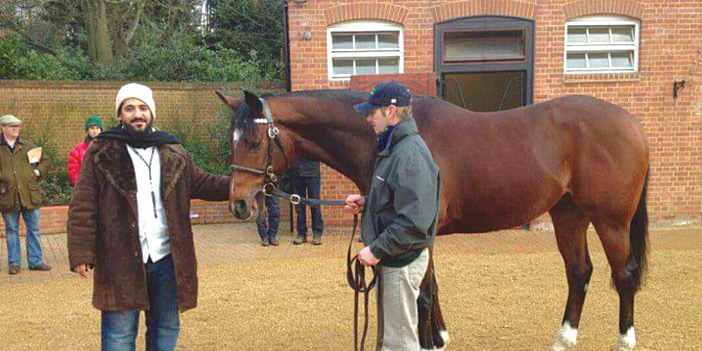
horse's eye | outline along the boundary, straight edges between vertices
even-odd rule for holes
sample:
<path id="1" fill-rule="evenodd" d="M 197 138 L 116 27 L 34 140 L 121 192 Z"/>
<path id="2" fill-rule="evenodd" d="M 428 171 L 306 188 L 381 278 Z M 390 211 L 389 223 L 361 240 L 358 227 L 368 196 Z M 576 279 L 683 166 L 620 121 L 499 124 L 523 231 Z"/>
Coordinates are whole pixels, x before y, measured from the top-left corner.
<path id="1" fill-rule="evenodd" d="M 249 144 L 249 148 L 250 150 L 254 150 L 260 148 L 261 144 L 261 139 L 254 141 Z"/>

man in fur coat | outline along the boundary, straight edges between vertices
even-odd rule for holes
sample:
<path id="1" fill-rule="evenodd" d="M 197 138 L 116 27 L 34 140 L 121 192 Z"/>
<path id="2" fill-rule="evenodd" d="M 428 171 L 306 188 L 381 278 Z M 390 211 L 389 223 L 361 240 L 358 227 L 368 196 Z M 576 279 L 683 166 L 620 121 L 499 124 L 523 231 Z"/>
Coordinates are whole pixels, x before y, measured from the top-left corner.
<path id="1" fill-rule="evenodd" d="M 190 219 L 190 199 L 197 198 L 212 201 L 219 201 L 228 199 L 230 177 L 206 174 L 194 164 L 189 154 L 174 136 L 154 128 L 156 108 L 151 89 L 143 85 L 133 83 L 122 86 L 117 95 L 115 109 L 119 125 L 104 132 L 88 148 L 81 173 L 70 203 L 68 221 L 68 249 L 71 270 L 85 277 L 94 268 L 93 306 L 101 311 L 101 334 L 102 350 L 134 350 L 140 309 L 146 311 L 146 350 L 174 350 L 180 327 L 179 312 L 196 307 L 198 287 L 196 258 Z"/>

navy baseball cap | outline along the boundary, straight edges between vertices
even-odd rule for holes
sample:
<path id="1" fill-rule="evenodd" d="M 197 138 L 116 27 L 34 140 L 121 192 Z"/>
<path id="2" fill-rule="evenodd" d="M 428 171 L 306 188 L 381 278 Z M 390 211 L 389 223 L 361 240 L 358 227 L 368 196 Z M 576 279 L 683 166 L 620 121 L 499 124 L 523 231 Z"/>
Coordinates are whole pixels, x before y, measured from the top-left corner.
<path id="1" fill-rule="evenodd" d="M 382 82 L 377 84 L 370 94 L 367 102 L 354 105 L 354 110 L 361 115 L 367 115 L 373 110 L 383 106 L 395 105 L 396 106 L 410 106 L 410 101 L 412 96 L 407 88 L 401 84 L 395 81 L 390 81 L 388 82 Z"/>

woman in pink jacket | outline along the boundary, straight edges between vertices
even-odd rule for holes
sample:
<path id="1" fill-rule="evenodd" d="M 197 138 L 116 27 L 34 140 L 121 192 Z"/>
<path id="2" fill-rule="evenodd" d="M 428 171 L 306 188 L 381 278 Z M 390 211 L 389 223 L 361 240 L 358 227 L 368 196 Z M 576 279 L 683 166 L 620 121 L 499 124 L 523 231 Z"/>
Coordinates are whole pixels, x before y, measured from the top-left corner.
<path id="1" fill-rule="evenodd" d="M 85 140 L 76 145 L 69 153 L 68 168 L 68 172 L 70 181 L 74 186 L 78 181 L 83 159 L 90 142 L 102 132 L 103 128 L 100 118 L 96 115 L 91 115 L 84 123 L 86 134 Z"/>

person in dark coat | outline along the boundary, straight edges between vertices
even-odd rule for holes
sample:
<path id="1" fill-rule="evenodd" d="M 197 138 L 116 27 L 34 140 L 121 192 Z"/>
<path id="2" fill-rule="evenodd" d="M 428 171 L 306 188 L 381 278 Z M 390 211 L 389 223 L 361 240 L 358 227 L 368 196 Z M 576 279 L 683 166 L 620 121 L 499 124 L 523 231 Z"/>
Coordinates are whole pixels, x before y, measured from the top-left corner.
<path id="1" fill-rule="evenodd" d="M 412 115 L 411 96 L 408 89 L 395 81 L 378 84 L 372 91 L 367 101 L 353 106 L 357 113 L 364 116 L 378 137 L 377 144 L 378 158 L 375 165 L 371 189 L 366 197 L 357 194 L 349 195 L 346 200 L 348 210 L 354 213 L 362 212 L 362 236 L 365 246 L 358 254 L 358 261 L 365 266 L 378 266 L 378 302 L 379 330 L 383 330 L 381 345 L 383 351 L 420 351 L 418 324 L 419 312 L 417 306 L 420 286 L 429 264 L 429 248 L 433 245 L 438 224 L 441 181 L 439 170 L 426 144 L 420 135 Z"/>
<path id="2" fill-rule="evenodd" d="M 20 273 L 21 261 L 21 252 L 20 241 L 18 232 L 20 215 L 24 218 L 27 230 L 26 251 L 29 270 L 47 271 L 51 270 L 51 266 L 43 262 L 43 256 L 40 238 L 40 207 L 42 199 L 38 182 L 45 173 L 48 162 L 41 160 L 37 163 L 31 164 L 27 153 L 35 148 L 31 141 L 20 137 L 21 120 L 12 115 L 5 115 L 0 118 L 2 126 L 2 134 L 0 140 L 0 207 L 6 227 L 6 241 L 8 250 L 8 272 L 12 275 Z"/>
<path id="3" fill-rule="evenodd" d="M 120 124 L 102 133 L 88 148 L 81 173 L 70 202 L 67 227 L 68 251 L 71 270 L 86 278 L 90 269 L 94 269 L 93 306 L 101 311 L 101 342 L 103 351 L 122 350 L 135 350 L 140 309 L 146 311 L 146 350 L 174 350 L 180 329 L 179 313 L 195 307 L 198 293 L 197 263 L 190 219 L 190 199 L 196 198 L 211 201 L 222 201 L 228 198 L 230 177 L 207 174 L 196 166 L 188 153 L 175 137 L 153 127 L 157 112 L 151 89 L 142 85 L 131 83 L 122 87 L 117 95 L 115 110 Z"/>
<path id="4" fill-rule="evenodd" d="M 289 173 L 291 177 L 292 192 L 302 197 L 314 199 L 320 199 L 321 184 L 320 167 L 319 161 L 301 157 L 297 157 L 294 161 Z M 319 245 L 322 243 L 323 225 L 322 213 L 320 207 L 310 207 L 311 223 L 313 234 L 313 245 Z M 297 245 L 307 242 L 306 205 L 302 204 L 296 205 L 297 219 L 297 238 L 292 242 Z"/>
<path id="5" fill-rule="evenodd" d="M 265 199 L 261 201 L 265 204 L 266 209 L 265 213 L 260 213 L 256 220 L 257 227 L 261 240 L 261 246 L 278 246 L 279 244 L 277 237 L 280 219 L 280 209 L 277 196 L 265 196 Z M 259 208 L 263 209 L 263 204 L 259 203 Z"/>

